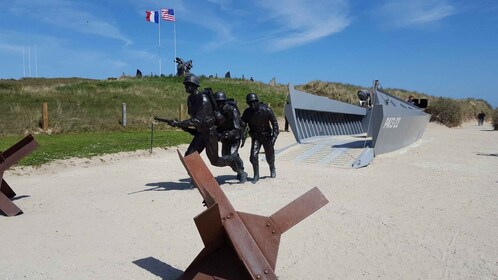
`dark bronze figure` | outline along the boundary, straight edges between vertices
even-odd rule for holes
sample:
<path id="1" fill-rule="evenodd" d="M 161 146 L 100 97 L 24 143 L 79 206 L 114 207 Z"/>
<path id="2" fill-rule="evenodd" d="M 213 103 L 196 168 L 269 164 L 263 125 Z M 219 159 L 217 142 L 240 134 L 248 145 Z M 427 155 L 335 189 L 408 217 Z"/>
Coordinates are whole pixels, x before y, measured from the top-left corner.
<path id="1" fill-rule="evenodd" d="M 257 95 L 253 93 L 249 93 L 246 97 L 246 101 L 249 106 L 244 112 L 241 120 L 249 126 L 249 134 L 251 137 L 251 150 L 250 161 L 253 166 L 254 174 L 252 182 L 255 183 L 259 180 L 259 162 L 258 155 L 262 144 L 265 151 L 266 161 L 269 163 L 271 178 L 276 178 L 274 145 L 279 133 L 279 126 L 273 111 L 265 104 L 259 101 Z"/>
<path id="2" fill-rule="evenodd" d="M 180 128 L 190 133 L 194 136 L 184 156 L 186 156 L 195 152 L 201 153 L 206 148 L 206 154 L 212 165 L 219 167 L 230 166 L 237 174 L 241 174 L 242 180 L 243 168 L 243 163 L 240 157 L 235 157 L 231 155 L 224 155 L 219 158 L 218 151 L 218 134 L 216 128 L 216 124 L 222 120 L 223 116 L 219 111 L 213 96 L 211 89 L 206 89 L 201 92 L 197 92 L 200 85 L 198 77 L 192 74 L 190 74 L 185 77 L 184 83 L 186 92 L 189 93 L 187 103 L 188 113 L 191 118 L 183 121 L 169 120 L 154 117 L 159 121 L 166 121 L 169 125 Z"/>
<path id="3" fill-rule="evenodd" d="M 223 118 L 218 124 L 217 130 L 222 147 L 222 156 L 231 155 L 236 158 L 238 158 L 237 161 L 243 164 L 243 162 L 238 152 L 243 132 L 242 127 L 241 115 L 236 103 L 235 100 L 231 99 L 227 100 L 225 93 L 220 91 L 214 94 L 214 98 L 220 111 L 223 116 Z M 244 170 L 243 165 L 239 167 L 237 177 L 241 182 L 245 182 L 247 178 L 247 174 Z"/>
<path id="4" fill-rule="evenodd" d="M 177 64 L 177 71 L 176 75 L 179 77 L 182 76 L 186 76 L 190 74 L 190 71 L 193 66 L 192 64 L 192 60 L 187 61 L 185 62 L 182 58 L 176 57 L 175 61 Z"/>

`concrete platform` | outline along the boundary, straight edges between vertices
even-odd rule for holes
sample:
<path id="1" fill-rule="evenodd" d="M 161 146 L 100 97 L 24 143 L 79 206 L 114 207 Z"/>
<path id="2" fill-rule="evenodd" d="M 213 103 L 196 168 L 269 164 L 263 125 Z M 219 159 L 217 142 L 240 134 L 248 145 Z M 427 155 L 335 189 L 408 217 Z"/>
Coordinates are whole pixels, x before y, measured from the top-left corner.
<path id="1" fill-rule="evenodd" d="M 352 136 L 326 136 L 314 137 L 306 140 L 306 142 L 300 144 L 296 143 L 283 148 L 276 151 L 276 161 L 291 161 L 297 164 L 317 164 L 325 166 L 343 168 L 352 168 L 361 156 L 370 148 L 371 142 L 371 138 L 366 137 L 366 135 L 356 135 Z"/>

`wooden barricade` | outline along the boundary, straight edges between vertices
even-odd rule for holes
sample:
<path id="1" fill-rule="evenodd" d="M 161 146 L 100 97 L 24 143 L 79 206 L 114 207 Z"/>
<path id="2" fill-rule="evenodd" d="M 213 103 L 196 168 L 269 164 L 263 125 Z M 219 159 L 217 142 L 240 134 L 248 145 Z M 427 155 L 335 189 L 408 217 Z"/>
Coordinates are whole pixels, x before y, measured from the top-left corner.
<path id="1" fill-rule="evenodd" d="M 3 178 L 4 172 L 20 160 L 29 154 L 38 147 L 38 143 L 34 139 L 32 135 L 29 135 L 5 151 L 0 153 L 0 178 L 1 182 L 0 189 L 0 211 L 4 213 L 7 216 L 14 216 L 23 213 L 21 209 L 16 206 L 11 200 L 16 194 L 9 185 Z"/>
<path id="2" fill-rule="evenodd" d="M 286 231 L 329 202 L 317 188 L 313 188 L 269 217 L 245 213 L 236 211 L 197 152 L 184 157 L 178 152 L 179 156 L 194 184 L 201 194 L 208 209 L 193 219 L 196 225 L 205 247 L 197 256 L 179 279 L 183 280 L 192 279 L 198 280 L 211 279 L 268 279 L 277 280 L 275 269 L 281 235 Z"/>

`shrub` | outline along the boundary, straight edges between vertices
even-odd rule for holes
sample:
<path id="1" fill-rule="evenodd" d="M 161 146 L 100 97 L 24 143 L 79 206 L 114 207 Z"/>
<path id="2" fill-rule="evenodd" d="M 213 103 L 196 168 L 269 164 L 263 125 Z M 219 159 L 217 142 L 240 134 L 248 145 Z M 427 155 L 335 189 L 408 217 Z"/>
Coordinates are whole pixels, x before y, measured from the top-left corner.
<path id="1" fill-rule="evenodd" d="M 498 130 L 498 108 L 495 108 L 492 113 L 492 122 L 494 129 L 494 130 Z"/>
<path id="2" fill-rule="evenodd" d="M 487 116 L 491 116 L 493 111 L 493 110 L 492 106 L 486 101 L 481 99 L 470 98 L 466 98 L 468 99 L 458 100 L 462 103 L 463 107 L 463 113 L 464 121 L 474 121 L 477 117 L 477 116 L 480 112 L 484 112 Z"/>
<path id="3" fill-rule="evenodd" d="M 431 114 L 431 121 L 438 122 L 444 125 L 449 127 L 453 127 L 460 126 L 463 121 L 463 111 L 462 104 L 456 100 L 448 98 L 439 97 L 433 100 L 426 110 L 426 112 Z"/>
<path id="4" fill-rule="evenodd" d="M 21 85 L 12 83 L 0 82 L 0 90 L 13 91 L 20 91 L 21 89 Z"/>

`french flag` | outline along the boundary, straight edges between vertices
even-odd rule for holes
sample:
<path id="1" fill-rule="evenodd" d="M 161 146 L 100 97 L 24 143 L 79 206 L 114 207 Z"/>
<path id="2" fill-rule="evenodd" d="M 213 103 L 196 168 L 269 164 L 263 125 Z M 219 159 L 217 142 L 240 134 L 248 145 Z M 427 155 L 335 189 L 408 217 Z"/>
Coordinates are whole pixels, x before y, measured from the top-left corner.
<path id="1" fill-rule="evenodd" d="M 159 23 L 159 12 L 157 11 L 146 11 L 146 21 L 157 23 Z"/>

